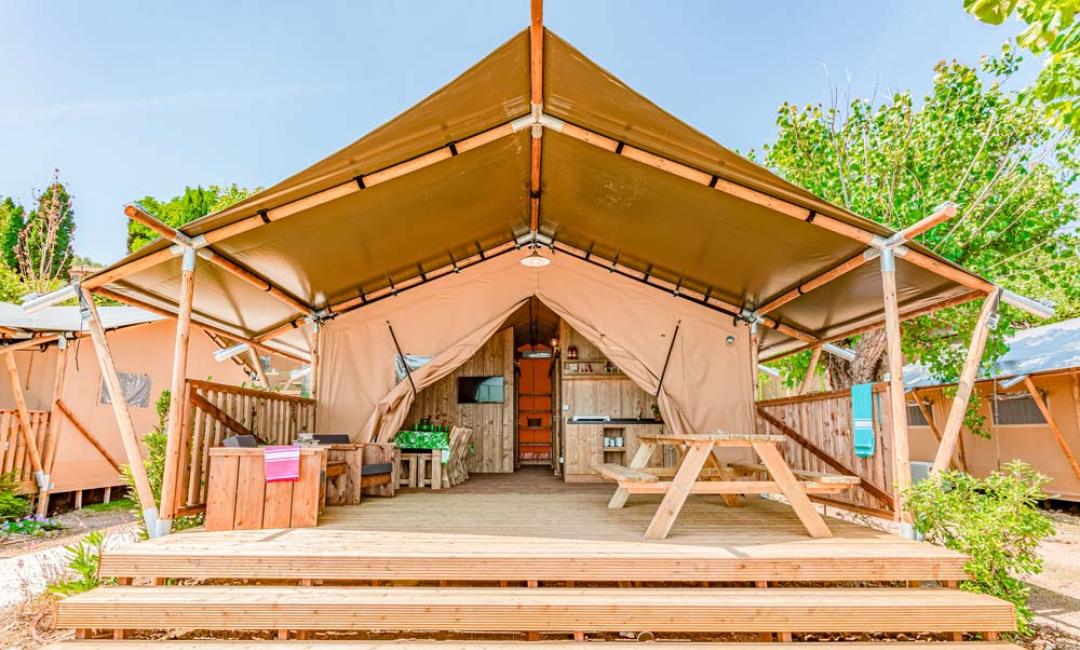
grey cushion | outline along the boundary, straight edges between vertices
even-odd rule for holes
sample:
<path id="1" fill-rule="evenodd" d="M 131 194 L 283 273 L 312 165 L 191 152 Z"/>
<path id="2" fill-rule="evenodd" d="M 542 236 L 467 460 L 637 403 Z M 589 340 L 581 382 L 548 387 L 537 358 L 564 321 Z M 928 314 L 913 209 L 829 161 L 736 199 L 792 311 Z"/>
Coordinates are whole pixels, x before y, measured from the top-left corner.
<path id="1" fill-rule="evenodd" d="M 361 476 L 368 476 L 393 473 L 393 463 L 374 463 L 372 464 L 364 464 L 361 468 Z"/>
<path id="2" fill-rule="evenodd" d="M 346 434 L 316 434 L 312 437 L 320 444 L 347 444 L 351 443 L 350 437 Z"/>
<path id="3" fill-rule="evenodd" d="M 252 435 L 238 435 L 225 438 L 222 442 L 222 445 L 226 447 L 239 448 L 254 448 L 258 447 L 256 438 Z"/>

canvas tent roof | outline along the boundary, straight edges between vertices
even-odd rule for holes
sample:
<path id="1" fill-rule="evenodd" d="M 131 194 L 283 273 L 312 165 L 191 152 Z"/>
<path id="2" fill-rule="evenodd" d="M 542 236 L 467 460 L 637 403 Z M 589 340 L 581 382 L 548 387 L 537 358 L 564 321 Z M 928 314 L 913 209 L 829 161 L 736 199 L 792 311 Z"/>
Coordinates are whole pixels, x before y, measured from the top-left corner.
<path id="1" fill-rule="evenodd" d="M 530 233 L 530 129 L 507 126 L 530 116 L 530 33 L 524 31 L 416 106 L 335 154 L 230 208 L 183 227 L 184 234 L 212 241 L 215 249 L 315 310 L 347 301 L 353 306 L 376 294 L 432 275 L 436 270 L 511 243 Z M 817 217 L 873 235 L 890 236 L 890 230 L 827 203 L 728 150 L 651 103 L 547 29 L 543 36 L 543 112 L 567 128 L 543 128 L 539 233 L 553 239 L 558 250 L 584 252 L 593 262 L 609 264 L 718 304 L 752 309 L 863 252 L 867 244 L 807 222 Z M 778 322 L 823 340 L 877 323 L 882 312 L 881 280 L 875 264 L 867 264 L 769 314 Z M 259 287 L 202 262 L 196 280 L 194 318 L 253 339 L 305 316 Z M 168 255 L 169 241 L 157 241 L 83 282 L 104 284 L 115 293 L 175 312 L 181 268 L 180 257 Z M 972 289 L 898 257 L 897 278 L 901 314 L 969 295 Z M 625 148 L 637 156 L 660 156 L 712 179 L 705 185 L 618 153 Z M 763 358 L 806 344 L 771 330 L 763 335 Z M 302 330 L 293 329 L 273 342 L 282 349 L 306 352 L 309 343 Z M 914 244 L 908 247 L 948 270 L 955 268 Z M 613 153 L 596 143 L 617 142 Z M 792 218 L 792 204 L 808 217 Z M 767 200 L 746 200 L 747 191 Z"/>
<path id="2" fill-rule="evenodd" d="M 18 304 L 0 302 L 0 327 L 21 331 L 37 333 L 42 332 L 85 332 L 82 321 L 79 308 L 75 306 L 52 307 L 33 313 L 28 313 Z M 111 329 L 152 322 L 162 319 L 161 317 L 141 309 L 125 306 L 103 306 L 98 308 L 105 329 Z"/>

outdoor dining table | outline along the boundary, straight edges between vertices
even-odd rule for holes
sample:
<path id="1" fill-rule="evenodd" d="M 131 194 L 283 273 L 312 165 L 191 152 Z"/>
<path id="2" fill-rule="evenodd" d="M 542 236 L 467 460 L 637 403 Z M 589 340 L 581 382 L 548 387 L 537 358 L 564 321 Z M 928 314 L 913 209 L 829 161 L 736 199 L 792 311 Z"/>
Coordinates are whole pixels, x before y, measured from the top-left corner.
<path id="1" fill-rule="evenodd" d="M 736 434 L 717 432 L 708 434 L 669 434 L 641 436 L 640 445 L 628 468 L 630 472 L 649 473 L 647 466 L 658 445 L 673 445 L 682 452 L 680 464 L 669 482 L 650 477 L 651 481 L 634 484 L 630 489 L 622 481 L 609 503 L 610 508 L 622 508 L 630 493 L 661 493 L 664 497 L 645 534 L 648 539 L 665 539 L 690 494 L 714 494 L 723 496 L 730 506 L 743 494 L 782 493 L 810 535 L 815 538 L 832 537 L 831 532 L 809 498 L 807 492 L 784 459 L 777 445 L 786 438 L 780 435 Z M 768 481 L 735 480 L 717 453 L 721 447 L 751 448 L 757 454 L 772 480 Z M 707 465 L 707 474 L 722 480 L 701 480 Z"/>

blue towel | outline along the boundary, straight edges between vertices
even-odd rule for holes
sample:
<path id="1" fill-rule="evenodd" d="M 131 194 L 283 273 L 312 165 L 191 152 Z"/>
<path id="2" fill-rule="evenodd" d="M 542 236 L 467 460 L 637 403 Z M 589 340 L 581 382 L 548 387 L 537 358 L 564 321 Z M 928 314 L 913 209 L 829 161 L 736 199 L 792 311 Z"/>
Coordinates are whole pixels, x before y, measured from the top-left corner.
<path id="1" fill-rule="evenodd" d="M 851 386 L 854 449 L 856 456 L 863 458 L 873 456 L 875 449 L 875 434 L 873 424 L 874 411 L 873 404 L 873 384 L 868 383 Z"/>

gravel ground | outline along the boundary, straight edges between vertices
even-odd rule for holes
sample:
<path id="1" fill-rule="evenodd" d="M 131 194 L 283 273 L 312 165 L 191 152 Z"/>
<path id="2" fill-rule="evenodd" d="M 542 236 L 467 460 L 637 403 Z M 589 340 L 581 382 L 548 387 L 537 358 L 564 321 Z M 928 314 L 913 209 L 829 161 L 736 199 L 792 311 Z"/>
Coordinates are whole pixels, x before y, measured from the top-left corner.
<path id="1" fill-rule="evenodd" d="M 1044 636 L 1053 642 L 1055 648 L 1080 649 L 1080 516 L 1059 511 L 1049 511 L 1056 528 L 1056 533 L 1040 545 L 1040 554 L 1044 562 L 1043 573 L 1031 577 L 1028 581 L 1032 588 L 1030 603 L 1037 616 L 1036 623 L 1040 628 L 1040 636 Z"/>

